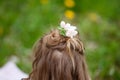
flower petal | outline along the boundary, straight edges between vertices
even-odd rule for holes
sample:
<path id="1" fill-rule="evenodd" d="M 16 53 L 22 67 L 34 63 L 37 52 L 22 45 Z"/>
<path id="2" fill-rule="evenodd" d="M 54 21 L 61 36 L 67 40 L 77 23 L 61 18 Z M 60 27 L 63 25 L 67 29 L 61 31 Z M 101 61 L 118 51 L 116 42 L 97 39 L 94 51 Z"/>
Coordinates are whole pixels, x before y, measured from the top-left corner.
<path id="1" fill-rule="evenodd" d="M 60 25 L 63 29 L 65 26 L 65 22 L 63 21 L 61 21 Z"/>
<path id="2" fill-rule="evenodd" d="M 66 27 L 70 27 L 70 24 L 68 23 L 64 26 Z"/>
<path id="3" fill-rule="evenodd" d="M 69 30 L 66 32 L 66 36 L 73 38 L 73 37 L 77 35 L 78 32 L 74 30 Z"/>
<path id="4" fill-rule="evenodd" d="M 73 36 L 75 36 L 79 33 L 76 31 L 75 31 L 73 32 Z"/>
<path id="5" fill-rule="evenodd" d="M 64 28 L 65 30 L 69 30 L 70 26 L 70 25 L 71 24 L 67 23 Z"/>
<path id="6" fill-rule="evenodd" d="M 73 30 L 76 30 L 77 29 L 76 26 L 71 26 Z"/>

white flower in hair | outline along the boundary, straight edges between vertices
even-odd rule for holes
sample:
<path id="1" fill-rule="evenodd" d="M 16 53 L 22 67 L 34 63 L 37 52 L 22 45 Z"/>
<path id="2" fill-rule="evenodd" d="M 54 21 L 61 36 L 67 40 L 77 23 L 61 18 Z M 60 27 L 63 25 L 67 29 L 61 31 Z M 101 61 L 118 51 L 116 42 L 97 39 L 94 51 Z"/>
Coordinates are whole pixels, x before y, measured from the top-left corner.
<path id="1" fill-rule="evenodd" d="M 61 21 L 60 25 L 63 29 L 64 28 L 66 24 L 65 23 L 64 21 Z"/>
<path id="2" fill-rule="evenodd" d="M 71 25 L 68 23 L 64 26 L 65 31 L 66 30 L 68 30 L 69 29 Z"/>
<path id="3" fill-rule="evenodd" d="M 73 36 L 76 36 L 78 32 L 74 30 L 69 30 L 66 32 L 66 36 L 71 37 L 69 38 L 73 38 Z"/>
<path id="4" fill-rule="evenodd" d="M 76 30 L 77 29 L 76 26 L 71 26 L 66 29 L 68 30 Z"/>
<path id="5" fill-rule="evenodd" d="M 71 38 L 72 38 L 77 35 L 78 31 L 77 33 L 76 28 L 77 30 L 76 26 L 73 26 L 68 23 L 66 23 L 63 21 L 62 20 L 60 24 L 61 28 L 59 28 L 62 33 L 61 34 L 65 36 L 67 36 Z"/>

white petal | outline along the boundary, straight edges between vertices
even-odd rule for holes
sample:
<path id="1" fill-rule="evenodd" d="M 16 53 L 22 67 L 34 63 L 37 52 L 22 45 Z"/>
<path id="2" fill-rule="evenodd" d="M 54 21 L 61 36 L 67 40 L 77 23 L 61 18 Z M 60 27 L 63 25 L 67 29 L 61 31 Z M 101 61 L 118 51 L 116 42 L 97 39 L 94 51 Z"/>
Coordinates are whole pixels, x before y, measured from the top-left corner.
<path id="1" fill-rule="evenodd" d="M 75 36 L 79 33 L 76 31 L 74 31 L 73 34 Z"/>
<path id="2" fill-rule="evenodd" d="M 78 29 L 74 26 L 70 26 L 70 27 L 66 29 L 68 30 L 74 30 Z"/>
<path id="3" fill-rule="evenodd" d="M 70 37 L 74 36 L 72 34 L 72 31 L 67 31 L 66 34 L 66 36 Z"/>
<path id="4" fill-rule="evenodd" d="M 76 30 L 77 29 L 76 26 L 71 26 L 73 30 Z"/>
<path id="5" fill-rule="evenodd" d="M 66 36 L 71 37 L 71 33 L 72 32 L 68 31 L 66 32 Z"/>
<path id="6" fill-rule="evenodd" d="M 65 30 L 69 30 L 70 26 L 70 25 L 71 24 L 67 23 L 64 28 Z"/>
<path id="7" fill-rule="evenodd" d="M 74 30 L 69 30 L 66 32 L 66 36 L 73 38 L 73 37 L 77 35 L 78 32 Z"/>
<path id="8" fill-rule="evenodd" d="M 68 23 L 67 22 L 66 27 L 70 27 L 70 24 Z"/>
<path id="9" fill-rule="evenodd" d="M 65 22 L 63 21 L 61 21 L 60 25 L 61 27 L 65 27 Z"/>

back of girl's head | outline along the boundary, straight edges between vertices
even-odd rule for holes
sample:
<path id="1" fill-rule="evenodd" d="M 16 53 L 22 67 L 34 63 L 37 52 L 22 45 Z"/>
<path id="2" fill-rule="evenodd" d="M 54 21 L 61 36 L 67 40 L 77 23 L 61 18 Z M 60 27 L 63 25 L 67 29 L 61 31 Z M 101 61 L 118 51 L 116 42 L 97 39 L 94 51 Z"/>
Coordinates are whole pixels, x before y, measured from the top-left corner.
<path id="1" fill-rule="evenodd" d="M 52 31 L 39 40 L 37 42 L 35 45 L 33 50 L 35 59 L 34 58 L 33 65 L 33 69 L 31 73 L 27 79 L 24 80 L 90 80 L 89 77 L 85 60 L 84 55 L 84 47 L 77 34 L 74 38 L 72 38 L 64 36 L 62 36 L 58 30 L 54 30 Z"/>

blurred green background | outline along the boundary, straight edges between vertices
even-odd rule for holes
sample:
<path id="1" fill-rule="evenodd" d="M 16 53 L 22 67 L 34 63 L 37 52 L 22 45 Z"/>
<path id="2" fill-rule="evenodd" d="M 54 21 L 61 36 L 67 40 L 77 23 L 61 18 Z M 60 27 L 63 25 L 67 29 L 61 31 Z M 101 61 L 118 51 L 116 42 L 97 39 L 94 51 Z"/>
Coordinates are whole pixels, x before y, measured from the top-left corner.
<path id="1" fill-rule="evenodd" d="M 57 26 L 59 26 L 60 21 L 63 20 L 77 26 L 79 30 L 80 34 L 80 36 L 85 46 L 85 53 L 89 70 L 92 80 L 120 80 L 120 27 L 120 0 L 68 0 L 0 0 L 0 66 L 3 66 L 11 57 L 12 56 L 16 56 L 18 61 L 17 62 L 17 66 L 22 70 L 28 74 L 31 70 L 31 66 L 32 62 L 31 57 L 32 57 L 31 53 L 33 44 L 34 44 L 37 39 L 42 37 L 45 33 L 51 30 L 51 28 L 57 28 Z"/>

